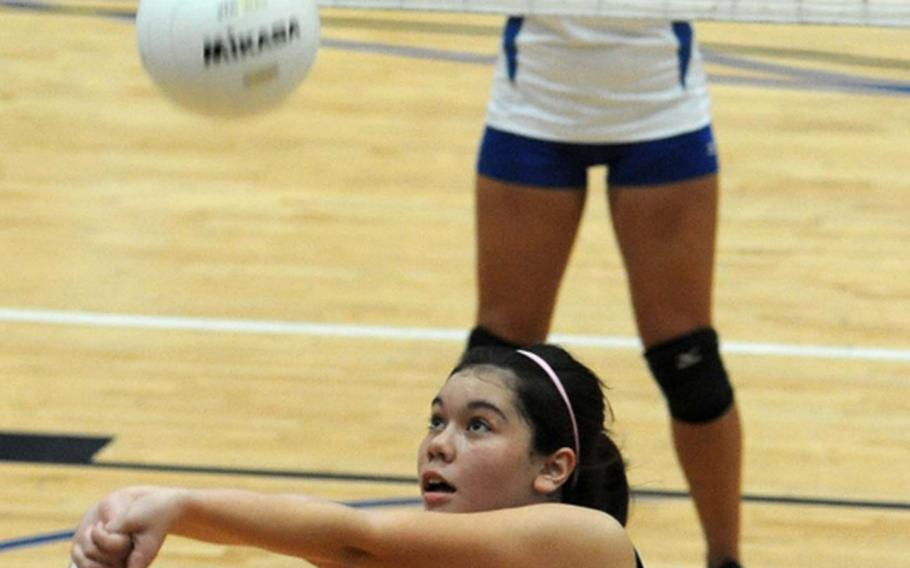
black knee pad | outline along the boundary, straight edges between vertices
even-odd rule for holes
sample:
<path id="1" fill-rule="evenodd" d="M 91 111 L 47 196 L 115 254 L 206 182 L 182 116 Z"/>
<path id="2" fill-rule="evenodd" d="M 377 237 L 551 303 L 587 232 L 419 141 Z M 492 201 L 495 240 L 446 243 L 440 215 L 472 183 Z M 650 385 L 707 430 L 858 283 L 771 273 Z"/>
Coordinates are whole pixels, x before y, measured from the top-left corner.
<path id="1" fill-rule="evenodd" d="M 519 348 L 520 346 L 494 334 L 482 326 L 477 326 L 472 330 L 468 339 L 467 349 L 480 346 L 490 346 L 514 348 Z"/>
<path id="2" fill-rule="evenodd" d="M 718 336 L 712 328 L 705 328 L 651 347 L 645 353 L 651 372 L 661 388 L 673 418 L 688 423 L 706 423 L 721 417 L 732 406 L 734 398 L 733 391 L 719 353 Z"/>

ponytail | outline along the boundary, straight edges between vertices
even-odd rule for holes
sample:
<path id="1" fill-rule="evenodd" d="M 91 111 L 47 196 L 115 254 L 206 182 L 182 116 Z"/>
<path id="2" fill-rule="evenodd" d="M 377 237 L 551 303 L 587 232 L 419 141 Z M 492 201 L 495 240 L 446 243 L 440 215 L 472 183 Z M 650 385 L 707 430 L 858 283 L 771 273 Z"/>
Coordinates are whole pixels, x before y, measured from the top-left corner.
<path id="1" fill-rule="evenodd" d="M 586 460 L 583 452 L 582 462 L 578 467 L 578 480 L 574 488 L 565 487 L 563 502 L 601 510 L 616 518 L 624 527 L 627 521 L 630 497 L 630 489 L 626 474 L 625 463 L 619 449 L 606 432 L 602 431 L 589 451 L 589 456 Z"/>

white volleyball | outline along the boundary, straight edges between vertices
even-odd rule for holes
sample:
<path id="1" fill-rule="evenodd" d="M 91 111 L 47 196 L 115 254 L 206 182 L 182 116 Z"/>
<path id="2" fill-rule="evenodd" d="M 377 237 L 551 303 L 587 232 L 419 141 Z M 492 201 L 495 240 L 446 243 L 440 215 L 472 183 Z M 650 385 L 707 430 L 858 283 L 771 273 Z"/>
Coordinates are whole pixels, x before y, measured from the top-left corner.
<path id="1" fill-rule="evenodd" d="M 277 105 L 299 86 L 306 77 L 315 61 L 319 46 L 320 21 L 316 0 L 140 0 L 136 23 L 137 42 L 143 65 L 157 86 L 173 101 L 190 110 L 211 115 L 244 115 L 259 112 Z"/>

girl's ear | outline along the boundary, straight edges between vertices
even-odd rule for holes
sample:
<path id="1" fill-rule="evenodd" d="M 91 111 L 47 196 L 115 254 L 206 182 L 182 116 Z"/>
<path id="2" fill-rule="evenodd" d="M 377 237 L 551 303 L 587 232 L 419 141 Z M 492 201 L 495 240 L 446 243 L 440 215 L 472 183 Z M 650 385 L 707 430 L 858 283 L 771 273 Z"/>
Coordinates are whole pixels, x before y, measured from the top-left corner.
<path id="1" fill-rule="evenodd" d="M 543 495 L 550 495 L 555 492 L 569 480 L 577 465 L 577 457 L 574 450 L 564 446 L 546 458 L 533 484 L 534 490 Z"/>

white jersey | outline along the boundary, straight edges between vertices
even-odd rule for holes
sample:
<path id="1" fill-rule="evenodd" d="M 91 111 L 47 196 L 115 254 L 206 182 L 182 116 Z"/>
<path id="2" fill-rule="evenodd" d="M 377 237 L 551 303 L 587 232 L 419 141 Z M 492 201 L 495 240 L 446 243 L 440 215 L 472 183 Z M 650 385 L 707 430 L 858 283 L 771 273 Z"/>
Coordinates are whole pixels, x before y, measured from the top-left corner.
<path id="1" fill-rule="evenodd" d="M 623 20 L 586 17 L 526 17 L 509 19 L 497 66 L 487 116 L 487 125 L 507 132 L 552 141 L 594 143 L 634 142 L 658 139 L 696 130 L 711 123 L 711 105 L 701 56 L 688 24 L 665 21 Z"/>

